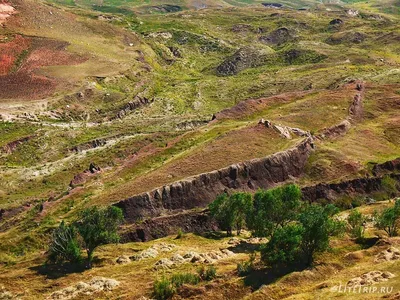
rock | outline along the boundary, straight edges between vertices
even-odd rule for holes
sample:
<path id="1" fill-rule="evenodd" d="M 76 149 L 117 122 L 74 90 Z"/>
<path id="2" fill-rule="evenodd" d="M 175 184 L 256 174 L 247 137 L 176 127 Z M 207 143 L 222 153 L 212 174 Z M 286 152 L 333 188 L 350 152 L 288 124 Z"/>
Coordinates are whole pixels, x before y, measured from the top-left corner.
<path id="1" fill-rule="evenodd" d="M 346 11 L 347 14 L 352 17 L 355 17 L 359 15 L 359 11 L 358 10 L 350 9 Z"/>
<path id="2" fill-rule="evenodd" d="M 153 248 L 149 248 L 149 249 L 144 250 L 137 255 L 130 257 L 131 260 L 139 261 L 143 259 L 154 258 L 158 256 L 158 252 L 157 250 Z"/>
<path id="3" fill-rule="evenodd" d="M 400 250 L 394 247 L 391 247 L 383 251 L 376 255 L 374 262 L 377 263 L 379 263 L 389 261 L 399 260 L 400 258 Z"/>
<path id="4" fill-rule="evenodd" d="M 68 299 L 77 298 L 85 295 L 86 297 L 97 292 L 106 291 L 111 291 L 120 284 L 117 280 L 101 277 L 95 277 L 87 283 L 83 282 L 78 282 L 77 284 L 52 293 L 49 298 L 52 299 L 60 299 L 64 300 Z"/>
<path id="5" fill-rule="evenodd" d="M 261 4 L 265 7 L 270 8 L 283 8 L 284 5 L 279 3 L 274 3 L 264 2 Z"/>
<path id="6" fill-rule="evenodd" d="M 161 269 L 168 269 L 174 266 L 175 265 L 174 262 L 169 259 L 165 258 L 160 259 L 162 260 L 157 261 L 154 267 L 156 270 Z"/>
<path id="7" fill-rule="evenodd" d="M 225 254 L 227 256 L 231 256 L 235 254 L 235 253 L 231 251 L 228 249 L 221 249 L 221 252 Z"/>
<path id="8" fill-rule="evenodd" d="M 278 132 L 281 136 L 287 139 L 291 139 L 291 136 L 290 132 L 287 127 L 282 126 L 278 125 L 273 125 L 273 129 Z"/>
<path id="9" fill-rule="evenodd" d="M 181 264 L 185 262 L 185 258 L 179 254 L 176 254 L 172 256 L 170 260 L 176 264 Z"/>
<path id="10" fill-rule="evenodd" d="M 340 19 L 335 19 L 331 21 L 330 21 L 329 25 L 332 26 L 339 26 L 344 24 L 344 21 Z"/>
<path id="11" fill-rule="evenodd" d="M 90 163 L 89 167 L 88 171 L 89 169 L 89 172 L 93 174 L 94 173 L 100 172 L 101 170 L 101 168 L 95 164 L 94 163 Z"/>
<path id="12" fill-rule="evenodd" d="M 389 280 L 391 278 L 395 277 L 395 275 L 389 272 L 385 271 L 386 272 L 376 271 L 369 271 L 371 272 L 365 273 L 359 277 L 357 277 L 352 279 L 347 283 L 347 287 L 351 288 L 354 287 L 372 285 L 381 282 Z"/>
<path id="13" fill-rule="evenodd" d="M 204 258 L 199 254 L 197 254 L 193 256 L 190 261 L 191 263 L 202 262 L 204 261 Z"/>
<path id="14" fill-rule="evenodd" d="M 129 256 L 124 255 L 119 257 L 118 257 L 116 261 L 119 264 L 126 264 L 131 262 L 130 258 L 129 257 Z"/>
<path id="15" fill-rule="evenodd" d="M 185 259 L 191 260 L 194 256 L 199 256 L 199 254 L 197 252 L 191 251 L 186 253 L 183 255 L 184 260 Z"/>

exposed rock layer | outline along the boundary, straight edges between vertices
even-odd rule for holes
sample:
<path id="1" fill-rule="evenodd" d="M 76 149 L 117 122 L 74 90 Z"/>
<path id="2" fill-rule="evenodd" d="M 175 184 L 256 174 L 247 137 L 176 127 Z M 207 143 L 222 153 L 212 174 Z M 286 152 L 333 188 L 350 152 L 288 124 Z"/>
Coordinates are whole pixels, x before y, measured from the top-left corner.
<path id="1" fill-rule="evenodd" d="M 201 174 L 154 190 L 150 192 L 137 195 L 114 204 L 123 209 L 126 221 L 129 223 L 133 223 L 143 218 L 160 216 L 164 212 L 172 212 L 175 210 L 180 210 L 191 209 L 197 207 L 204 207 L 216 198 L 216 196 L 230 189 L 253 190 L 260 188 L 269 188 L 277 184 L 301 175 L 314 145 L 312 138 L 307 138 L 294 148 L 266 157 L 236 164 L 208 173 Z"/>

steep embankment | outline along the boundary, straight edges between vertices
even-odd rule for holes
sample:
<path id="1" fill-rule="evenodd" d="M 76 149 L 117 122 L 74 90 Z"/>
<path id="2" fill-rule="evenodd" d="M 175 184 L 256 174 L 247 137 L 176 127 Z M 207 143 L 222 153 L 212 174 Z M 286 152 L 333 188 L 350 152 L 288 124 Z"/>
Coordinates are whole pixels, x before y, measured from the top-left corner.
<path id="1" fill-rule="evenodd" d="M 263 158 L 250 160 L 208 173 L 201 174 L 154 190 L 150 192 L 138 195 L 119 202 L 115 205 L 123 209 L 126 221 L 132 223 L 146 217 L 156 217 L 167 211 L 190 209 L 197 207 L 203 207 L 215 199 L 216 196 L 230 189 L 253 190 L 260 188 L 267 188 L 302 174 L 308 158 L 314 146 L 312 138 L 307 138 L 294 148 Z"/>

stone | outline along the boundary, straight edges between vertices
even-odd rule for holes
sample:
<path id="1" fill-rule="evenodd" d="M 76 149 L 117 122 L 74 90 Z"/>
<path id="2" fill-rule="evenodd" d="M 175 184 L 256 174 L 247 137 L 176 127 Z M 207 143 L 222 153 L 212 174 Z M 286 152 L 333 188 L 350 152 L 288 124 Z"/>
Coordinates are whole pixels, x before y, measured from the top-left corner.
<path id="1" fill-rule="evenodd" d="M 123 255 L 119 257 L 118 257 L 116 261 L 119 264 L 126 264 L 131 262 L 131 261 L 129 257 L 130 256 Z"/>

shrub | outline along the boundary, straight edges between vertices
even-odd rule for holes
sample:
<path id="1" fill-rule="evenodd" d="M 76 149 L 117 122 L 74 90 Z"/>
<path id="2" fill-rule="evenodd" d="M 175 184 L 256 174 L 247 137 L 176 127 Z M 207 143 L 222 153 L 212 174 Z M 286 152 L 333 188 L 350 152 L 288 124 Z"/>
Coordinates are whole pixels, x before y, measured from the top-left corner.
<path id="1" fill-rule="evenodd" d="M 358 210 L 354 209 L 350 213 L 347 219 L 347 221 L 350 227 L 350 234 L 355 238 L 363 238 L 365 229 L 364 226 L 365 218 Z"/>
<path id="2" fill-rule="evenodd" d="M 382 212 L 376 215 L 376 222 L 375 226 L 379 229 L 381 229 L 385 231 L 390 237 L 397 235 L 398 226 L 400 221 L 400 200 L 396 200 L 396 201 L 393 207 L 387 208 L 382 211 Z"/>
<path id="3" fill-rule="evenodd" d="M 312 204 L 306 207 L 306 209 L 299 215 L 298 219 L 303 228 L 302 239 L 301 244 L 302 254 L 307 265 L 311 264 L 315 253 L 325 251 L 329 246 L 329 237 L 343 232 L 345 226 L 343 222 L 334 219 L 333 217 L 339 210 L 333 205 L 321 206 Z"/>
<path id="4" fill-rule="evenodd" d="M 385 175 L 382 179 L 382 187 L 385 192 L 386 192 L 389 198 L 395 197 L 398 193 L 398 189 L 397 188 L 398 182 L 393 178 L 387 175 Z"/>
<path id="5" fill-rule="evenodd" d="M 190 273 L 176 273 L 178 274 L 173 274 L 171 278 L 171 281 L 175 288 L 178 288 L 184 284 L 192 284 L 194 285 L 199 283 L 200 282 L 200 278 L 198 275 Z"/>
<path id="6" fill-rule="evenodd" d="M 162 300 L 169 299 L 176 293 L 178 288 L 185 284 L 192 284 L 194 285 L 200 283 L 200 278 L 198 275 L 190 273 L 177 273 L 172 275 L 171 279 L 164 277 L 160 279 L 155 281 L 153 287 L 153 297 L 158 300 Z"/>
<path id="7" fill-rule="evenodd" d="M 203 266 L 201 266 L 198 270 L 199 277 L 203 280 L 209 281 L 215 278 L 217 274 L 216 269 L 214 266 L 210 266 L 206 268 Z"/>
<path id="8" fill-rule="evenodd" d="M 174 286 L 171 281 L 164 277 L 159 280 L 155 280 L 153 287 L 153 297 L 158 300 L 163 300 L 171 298 L 176 292 L 176 288 Z"/>
<path id="9" fill-rule="evenodd" d="M 237 271 L 239 276 L 245 276 L 249 274 L 254 268 L 254 265 L 255 255 L 253 252 L 250 256 L 248 261 L 242 262 L 237 264 Z"/>
<path id="10" fill-rule="evenodd" d="M 49 249 L 49 261 L 55 263 L 68 262 L 73 263 L 81 261 L 81 250 L 77 238 L 77 232 L 75 227 L 70 225 L 66 225 L 63 221 L 58 228 L 54 230 L 51 242 Z"/>
<path id="11" fill-rule="evenodd" d="M 281 268 L 285 268 L 293 265 L 300 261 L 302 241 L 302 237 L 305 231 L 302 225 L 298 224 L 290 224 L 277 229 L 271 239 L 266 245 L 261 248 L 261 259 L 269 266 L 280 269 Z"/>
<path id="12" fill-rule="evenodd" d="M 176 238 L 177 239 L 181 239 L 182 238 L 184 234 L 181 228 L 179 228 Z"/>

